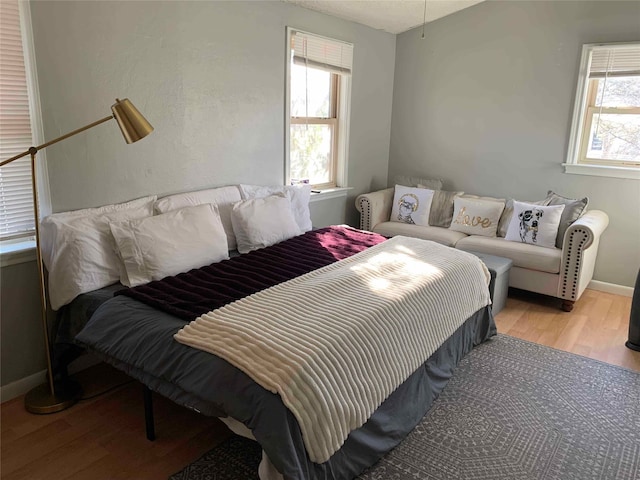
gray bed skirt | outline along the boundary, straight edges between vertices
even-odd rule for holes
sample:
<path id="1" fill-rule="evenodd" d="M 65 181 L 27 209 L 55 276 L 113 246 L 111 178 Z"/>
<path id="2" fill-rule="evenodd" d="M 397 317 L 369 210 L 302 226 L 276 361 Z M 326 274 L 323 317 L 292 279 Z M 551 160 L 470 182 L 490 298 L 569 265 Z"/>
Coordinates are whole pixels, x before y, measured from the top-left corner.
<path id="1" fill-rule="evenodd" d="M 173 339 L 173 334 L 184 325 L 184 321 L 124 296 L 118 296 L 104 303 L 76 338 L 77 343 L 149 387 L 177 403 L 209 416 L 231 417 L 241 422 L 249 428 L 271 461 L 286 479 L 348 479 L 356 476 L 394 447 L 417 425 L 447 383 L 459 361 L 474 347 L 497 333 L 490 307 L 483 308 L 470 317 L 431 357 L 388 397 L 363 426 L 351 432 L 343 446 L 324 464 L 315 464 L 308 459 L 297 421 L 278 396 L 265 390 L 241 371 L 214 355 L 182 345 Z"/>

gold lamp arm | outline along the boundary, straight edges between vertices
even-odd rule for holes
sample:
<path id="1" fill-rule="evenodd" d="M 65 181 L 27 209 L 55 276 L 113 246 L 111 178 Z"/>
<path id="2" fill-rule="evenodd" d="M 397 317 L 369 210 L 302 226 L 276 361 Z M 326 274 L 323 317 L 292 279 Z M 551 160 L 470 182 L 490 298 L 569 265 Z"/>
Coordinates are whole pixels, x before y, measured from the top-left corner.
<path id="1" fill-rule="evenodd" d="M 43 149 L 49 146 L 96 126 L 114 118 L 112 114 L 102 119 L 80 128 L 66 134 L 43 144 L 35 147 L 31 147 L 26 151 L 8 159 L 0 163 L 0 167 L 1 167 L 23 157 L 30 154 L 34 154 Z"/>

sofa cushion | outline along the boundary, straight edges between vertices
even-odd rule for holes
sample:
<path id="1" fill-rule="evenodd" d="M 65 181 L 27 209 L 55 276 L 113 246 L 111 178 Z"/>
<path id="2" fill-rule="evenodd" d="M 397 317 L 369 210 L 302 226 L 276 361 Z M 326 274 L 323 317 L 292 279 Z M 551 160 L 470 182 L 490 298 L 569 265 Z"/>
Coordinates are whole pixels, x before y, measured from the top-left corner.
<path id="1" fill-rule="evenodd" d="M 456 248 L 467 251 L 473 251 L 508 258 L 513 261 L 514 266 L 534 270 L 551 273 L 559 273 L 562 253 L 561 249 L 543 247 L 522 243 L 508 241 L 500 237 L 493 237 L 477 236 L 473 235 L 459 240 L 456 244 Z"/>
<path id="2" fill-rule="evenodd" d="M 396 222 L 382 222 L 375 226 L 373 232 L 389 237 L 400 235 L 434 241 L 441 244 L 452 247 L 461 239 L 468 236 L 466 234 L 439 227 L 423 226 L 407 224 Z"/>

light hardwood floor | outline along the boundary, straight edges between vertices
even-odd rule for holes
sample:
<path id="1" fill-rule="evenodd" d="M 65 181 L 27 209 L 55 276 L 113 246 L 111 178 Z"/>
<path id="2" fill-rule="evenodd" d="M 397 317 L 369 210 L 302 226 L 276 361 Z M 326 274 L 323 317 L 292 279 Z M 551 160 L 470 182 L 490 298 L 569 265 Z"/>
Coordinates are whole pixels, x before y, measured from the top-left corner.
<path id="1" fill-rule="evenodd" d="M 165 479 L 229 436 L 229 431 L 220 421 L 198 415 L 156 395 L 155 404 L 157 441 L 151 443 L 145 439 L 141 385 L 120 377 L 109 381 L 127 383 L 95 398 L 84 400 L 66 411 L 51 415 L 40 416 L 28 414 L 23 407 L 23 398 L 14 399 L 1 405 L 0 477 L 7 480 L 70 479 L 78 480 Z M 640 371 L 640 354 L 623 347 L 627 337 L 631 298 L 587 290 L 571 314 L 560 311 L 558 300 L 518 291 L 511 291 L 506 308 L 495 317 L 499 332 Z M 104 378 L 108 377 L 97 369 L 87 374 Z"/>

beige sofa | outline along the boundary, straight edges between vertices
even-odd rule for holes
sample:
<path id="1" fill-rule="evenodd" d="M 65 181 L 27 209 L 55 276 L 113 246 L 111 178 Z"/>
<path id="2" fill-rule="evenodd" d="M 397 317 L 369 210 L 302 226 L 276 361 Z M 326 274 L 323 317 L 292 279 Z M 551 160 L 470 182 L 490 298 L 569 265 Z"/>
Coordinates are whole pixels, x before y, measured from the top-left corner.
<path id="1" fill-rule="evenodd" d="M 360 228 L 388 236 L 403 235 L 431 240 L 452 247 L 467 251 L 473 251 L 508 258 L 514 262 L 510 272 L 509 286 L 556 297 L 562 300 L 562 310 L 571 311 L 592 278 L 596 259 L 600 236 L 608 225 L 609 220 L 606 213 L 596 210 L 587 211 L 569 227 L 564 237 L 562 249 L 542 247 L 523 243 L 508 241 L 501 237 L 488 237 L 476 235 L 470 235 L 440 227 L 424 226 L 389 221 L 395 188 L 386 189 L 358 196 L 356 200 L 356 207 L 360 213 Z"/>

